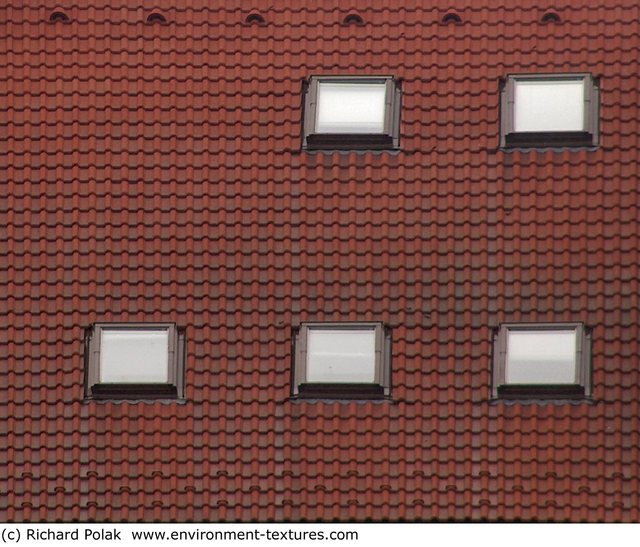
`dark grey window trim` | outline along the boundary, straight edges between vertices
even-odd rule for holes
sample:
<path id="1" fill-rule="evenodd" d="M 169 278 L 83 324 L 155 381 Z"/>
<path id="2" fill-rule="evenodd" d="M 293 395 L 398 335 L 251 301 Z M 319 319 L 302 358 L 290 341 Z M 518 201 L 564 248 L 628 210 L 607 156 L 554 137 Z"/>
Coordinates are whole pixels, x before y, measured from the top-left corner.
<path id="1" fill-rule="evenodd" d="M 130 323 L 95 323 L 87 330 L 85 338 L 85 397 L 93 399 L 157 399 L 182 398 L 184 394 L 185 332 L 174 323 L 157 323 L 134 322 Z M 102 334 L 103 330 L 135 330 L 142 331 L 165 330 L 169 332 L 168 362 L 169 370 L 167 383 L 100 383 L 100 355 L 102 340 Z"/>
<path id="2" fill-rule="evenodd" d="M 492 397 L 504 399 L 567 399 L 586 398 L 591 396 L 591 334 L 590 329 L 580 322 L 559 323 L 513 323 L 501 324 L 499 328 L 494 331 L 493 342 L 493 376 Z M 507 340 L 508 332 L 513 331 L 533 332 L 538 331 L 576 331 L 576 371 L 574 384 L 506 384 L 506 376 Z"/>
<path id="3" fill-rule="evenodd" d="M 293 397 L 310 398 L 337 399 L 365 399 L 386 398 L 390 397 L 391 391 L 391 331 L 382 322 L 306 322 L 301 324 L 299 328 L 294 330 L 294 358 L 292 392 Z M 307 353 L 308 335 L 310 330 L 368 330 L 375 329 L 375 362 L 374 383 L 307 383 Z"/>
<path id="4" fill-rule="evenodd" d="M 501 147 L 506 148 L 583 147 L 597 146 L 599 141 L 599 88 L 598 83 L 590 73 L 562 73 L 560 74 L 526 74 L 508 75 L 504 83 L 501 94 Z M 515 97 L 515 84 L 519 81 L 536 81 L 534 80 L 557 81 L 577 81 L 581 80 L 585 82 L 584 111 L 585 128 L 583 131 L 515 132 L 514 127 Z"/>
<path id="5" fill-rule="evenodd" d="M 303 122 L 303 149 L 312 150 L 362 150 L 397 149 L 399 145 L 401 94 L 399 81 L 390 76 L 312 76 L 307 83 L 305 90 L 305 96 Z M 316 125 L 319 83 L 382 83 L 386 84 L 385 103 L 385 115 L 384 128 L 381 133 L 316 133 Z"/>

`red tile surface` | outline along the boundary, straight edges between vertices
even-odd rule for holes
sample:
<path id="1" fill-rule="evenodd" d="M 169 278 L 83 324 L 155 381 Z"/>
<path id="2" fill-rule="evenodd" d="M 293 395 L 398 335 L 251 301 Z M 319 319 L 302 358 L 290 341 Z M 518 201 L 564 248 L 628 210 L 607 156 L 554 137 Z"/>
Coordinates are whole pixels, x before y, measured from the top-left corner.
<path id="1" fill-rule="evenodd" d="M 57 5 L 54 1 L 9 0 L 0 6 L 0 282 L 1 422 L 0 521 L 475 520 L 640 521 L 638 162 L 640 9 L 635 0 L 521 1 L 507 8 L 488 0 L 454 2 L 462 25 L 439 24 L 454 3 L 407 0 L 305 3 L 281 0 L 270 7 L 258 2 L 156 1 L 168 24 L 144 24 L 151 11 L 142 1 L 116 0 Z M 83 399 L 83 333 L 95 321 L 172 321 L 187 329 L 186 403 L 92 403 Z M 504 321 L 583 321 L 593 328 L 593 403 L 508 404 L 491 402 L 491 328 Z M 384 321 L 393 328 L 393 403 L 290 401 L 291 329 L 303 321 Z M 590 72 L 601 79 L 600 146 L 594 150 L 505 152 L 499 149 L 499 79 L 510 72 Z M 401 152 L 301 153 L 301 84 L 309 75 L 389 73 L 402 80 Z M 50 13 L 60 7 L 69 15 L 69 23 L 48 23 Z M 563 22 L 543 25 L 538 20 L 552 7 Z M 266 25 L 243 25 L 246 15 L 261 12 Z M 366 24 L 347 27 L 340 22 L 354 11 Z"/>

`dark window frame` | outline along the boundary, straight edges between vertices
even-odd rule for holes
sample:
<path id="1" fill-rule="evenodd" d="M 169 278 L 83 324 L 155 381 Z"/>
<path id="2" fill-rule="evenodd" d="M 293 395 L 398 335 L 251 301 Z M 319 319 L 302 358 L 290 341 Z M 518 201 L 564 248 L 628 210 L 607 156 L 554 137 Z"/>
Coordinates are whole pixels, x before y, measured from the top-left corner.
<path id="1" fill-rule="evenodd" d="M 593 147 L 598 145 L 599 139 L 599 86 L 597 80 L 589 73 L 548 73 L 546 74 L 513 74 L 506 77 L 501 93 L 501 147 L 506 148 L 581 147 Z M 584 115 L 585 127 L 583 131 L 566 131 L 516 132 L 514 127 L 515 111 L 515 86 L 517 81 L 547 81 L 551 83 L 555 81 L 580 81 L 584 81 Z"/>
<path id="2" fill-rule="evenodd" d="M 293 332 L 293 355 L 292 396 L 302 398 L 341 399 L 378 399 L 389 398 L 391 393 L 391 330 L 380 322 L 304 322 Z M 375 346 L 374 379 L 373 383 L 359 383 L 341 382 L 335 383 L 307 382 L 307 361 L 309 330 L 333 330 L 358 331 L 375 329 Z"/>
<path id="3" fill-rule="evenodd" d="M 591 397 L 591 330 L 581 322 L 560 322 L 558 323 L 503 323 L 494 331 L 493 340 L 493 374 L 492 397 L 500 399 L 582 399 Z M 575 382 L 563 384 L 552 383 L 520 384 L 506 382 L 507 346 L 508 335 L 509 331 L 533 332 L 568 331 L 576 331 L 576 363 Z"/>
<path id="4" fill-rule="evenodd" d="M 185 330 L 180 328 L 174 323 L 134 322 L 95 323 L 87 330 L 85 338 L 85 397 L 89 399 L 180 399 L 184 397 L 185 337 Z M 106 383 L 100 382 L 100 355 L 102 347 L 102 333 L 106 330 L 142 331 L 167 331 L 169 343 L 168 350 L 168 381 L 164 383 L 156 382 Z"/>
<path id="5" fill-rule="evenodd" d="M 302 148 L 308 150 L 374 150 L 399 149 L 401 96 L 400 82 L 392 76 L 311 76 L 308 81 L 304 93 L 303 138 Z M 316 133 L 316 127 L 319 87 L 321 83 L 349 83 L 353 84 L 384 83 L 386 87 L 384 125 L 382 133 Z"/>

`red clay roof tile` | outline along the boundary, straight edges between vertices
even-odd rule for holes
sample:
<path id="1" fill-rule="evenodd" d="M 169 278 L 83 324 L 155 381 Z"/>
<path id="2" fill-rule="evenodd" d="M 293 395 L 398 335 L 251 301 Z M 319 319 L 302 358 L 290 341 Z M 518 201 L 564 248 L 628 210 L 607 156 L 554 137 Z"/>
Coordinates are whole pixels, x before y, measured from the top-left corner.
<path id="1" fill-rule="evenodd" d="M 236 2 L 155 2 L 166 23 L 146 24 L 149 8 L 128 0 L 61 6 L 50 2 L 9 2 L 0 8 L 2 44 L 0 90 L 2 146 L 0 212 L 6 236 L 0 239 L 0 299 L 7 329 L 0 333 L 3 427 L 0 520 L 200 521 L 295 520 L 501 520 L 638 521 L 638 362 L 639 348 L 636 52 L 640 12 L 636 1 L 543 3 L 526 0 L 513 7 L 466 1 L 455 5 L 461 24 L 442 25 L 451 3 L 374 0 L 356 10 L 364 25 L 342 24 L 352 10 L 333 0 L 312 7 L 284 0 L 267 9 Z M 94 321 L 173 321 L 187 330 L 185 403 L 84 401 L 84 330 Z M 492 327 L 515 321 L 582 321 L 593 328 L 593 402 L 491 402 Z M 383 321 L 392 327 L 392 402 L 291 401 L 292 329 L 304 321 Z M 500 80 L 509 74 L 565 71 L 591 73 L 600 80 L 600 144 L 594 150 L 500 150 Z M 398 152 L 302 152 L 301 147 L 302 88 L 305 77 L 334 74 L 392 75 L 402 80 L 401 140 Z M 539 22 L 550 9 L 561 17 L 558 23 Z M 245 24 L 258 7 L 265 24 Z M 59 10 L 69 22 L 48 20 Z"/>

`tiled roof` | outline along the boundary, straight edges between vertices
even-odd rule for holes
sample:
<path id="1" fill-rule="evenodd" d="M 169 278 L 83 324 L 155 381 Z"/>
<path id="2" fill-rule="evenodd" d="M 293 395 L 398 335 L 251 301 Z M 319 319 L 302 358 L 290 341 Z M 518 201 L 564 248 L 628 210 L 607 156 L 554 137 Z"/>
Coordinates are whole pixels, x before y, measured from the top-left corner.
<path id="1" fill-rule="evenodd" d="M 1 414 L 0 521 L 77 520 L 476 520 L 639 521 L 640 464 L 638 161 L 640 10 L 637 1 L 527 0 L 499 8 L 494 1 L 432 2 L 401 0 L 294 2 L 203 1 L 159 2 L 96 0 L 73 4 L 9 0 L 0 7 L 0 216 Z M 593 328 L 593 401 L 534 403 L 491 401 L 491 329 L 504 321 L 581 321 Z M 84 400 L 84 332 L 95 321 L 171 321 L 187 329 L 186 402 L 99 402 Z M 291 401 L 292 331 L 301 321 L 384 321 L 392 330 L 393 401 Z M 499 148 L 500 79 L 514 72 L 589 72 L 600 80 L 600 145 L 594 149 L 506 151 Z M 400 150 L 376 152 L 301 152 L 302 82 L 311 75 L 389 74 L 403 81 Z M 144 23 L 152 10 L 165 15 L 167 23 Z M 364 25 L 341 24 L 350 12 L 361 15 Z M 442 25 L 441 18 L 453 10 L 463 23 Z M 244 24 L 249 13 L 261 13 L 266 24 Z M 561 16 L 558 23 L 539 22 L 549 9 Z M 69 22 L 49 22 L 56 9 L 67 14 Z"/>

